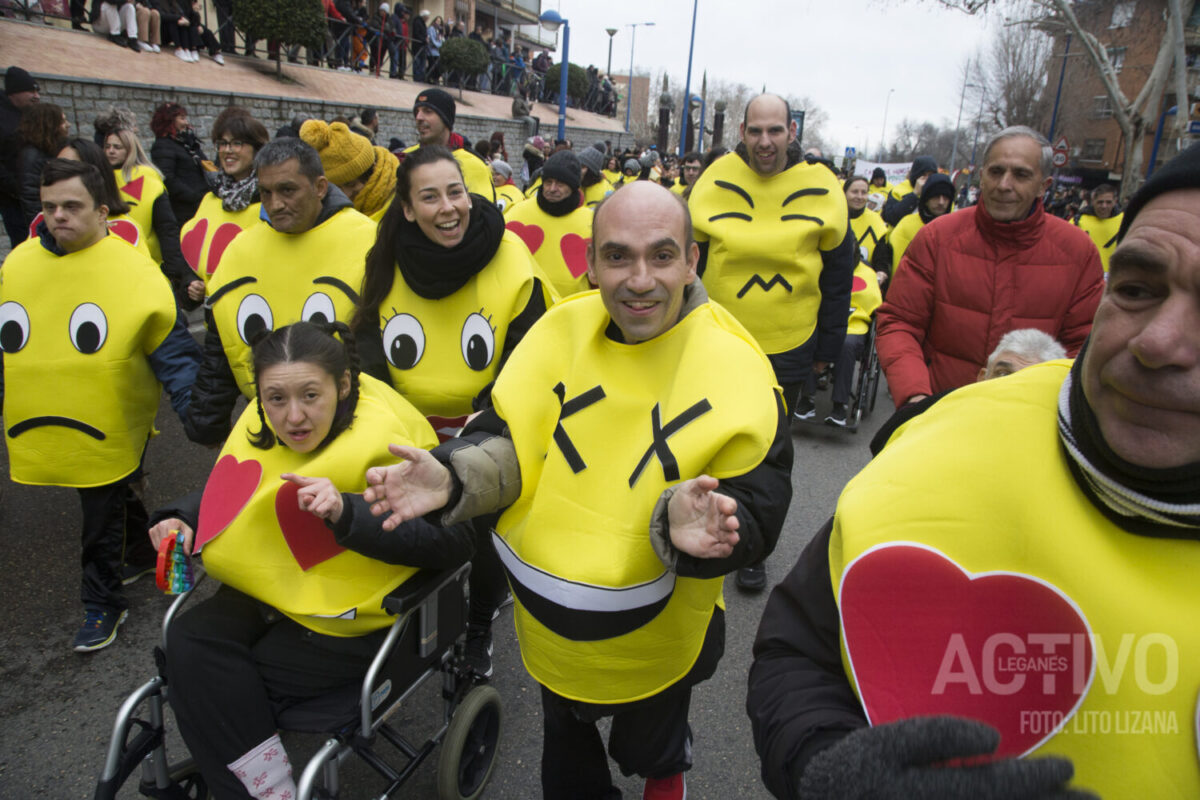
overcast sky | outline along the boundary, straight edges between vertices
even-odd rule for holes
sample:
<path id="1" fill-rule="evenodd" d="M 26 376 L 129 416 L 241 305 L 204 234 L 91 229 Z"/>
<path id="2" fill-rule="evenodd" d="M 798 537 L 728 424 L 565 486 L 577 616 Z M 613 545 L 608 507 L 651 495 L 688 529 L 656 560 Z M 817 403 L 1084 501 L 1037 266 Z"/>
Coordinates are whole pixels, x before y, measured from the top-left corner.
<path id="1" fill-rule="evenodd" d="M 953 125 L 958 112 L 961 66 L 987 43 L 990 20 L 939 7 L 934 0 L 790 0 L 699 0 L 691 90 L 698 94 L 702 71 L 717 77 L 784 94 L 807 95 L 829 115 L 826 137 L 838 146 L 878 147 L 889 89 L 895 89 L 887 109 L 888 137 L 903 117 Z M 686 72 L 693 0 L 543 0 L 543 9 L 555 8 L 571 23 L 570 61 L 605 69 L 608 56 L 608 27 L 620 28 L 613 40 L 613 73 L 628 72 L 631 42 L 629 23 L 654 21 L 655 27 L 637 27 L 634 56 L 635 70 L 647 70 L 653 75 L 663 68 L 682 82 Z M 682 95 L 682 84 L 670 88 Z"/>

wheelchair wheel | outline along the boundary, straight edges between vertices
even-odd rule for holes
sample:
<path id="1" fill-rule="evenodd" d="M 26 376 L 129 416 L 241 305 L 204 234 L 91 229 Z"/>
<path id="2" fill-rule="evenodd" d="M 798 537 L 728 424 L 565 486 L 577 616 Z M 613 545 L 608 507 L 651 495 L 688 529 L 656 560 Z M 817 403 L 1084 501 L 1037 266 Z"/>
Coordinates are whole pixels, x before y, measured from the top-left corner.
<path id="1" fill-rule="evenodd" d="M 493 770 L 501 731 L 503 714 L 498 692 L 491 686 L 481 685 L 472 689 L 455 711 L 442 743 L 438 766 L 438 800 L 473 800 L 481 796 Z"/>

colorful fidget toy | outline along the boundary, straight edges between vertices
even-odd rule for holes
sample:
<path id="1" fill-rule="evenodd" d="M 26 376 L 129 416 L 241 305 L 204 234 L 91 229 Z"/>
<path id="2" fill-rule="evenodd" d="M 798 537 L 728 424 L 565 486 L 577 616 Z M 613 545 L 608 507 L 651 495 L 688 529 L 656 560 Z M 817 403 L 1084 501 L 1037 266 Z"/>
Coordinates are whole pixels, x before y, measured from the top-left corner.
<path id="1" fill-rule="evenodd" d="M 160 542 L 157 562 L 156 581 L 159 588 L 169 594 L 180 594 L 191 590 L 194 585 L 194 577 L 191 559 L 184 551 L 184 534 L 178 530 L 171 530 L 172 536 L 166 537 Z"/>

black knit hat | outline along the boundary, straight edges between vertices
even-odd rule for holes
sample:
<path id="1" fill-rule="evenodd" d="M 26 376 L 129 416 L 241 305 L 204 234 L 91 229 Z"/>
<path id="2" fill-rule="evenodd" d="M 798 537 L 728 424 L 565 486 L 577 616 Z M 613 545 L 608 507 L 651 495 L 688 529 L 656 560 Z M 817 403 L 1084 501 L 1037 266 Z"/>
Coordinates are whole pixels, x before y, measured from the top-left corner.
<path id="1" fill-rule="evenodd" d="M 456 104 L 451 95 L 445 91 L 437 88 L 425 89 L 419 94 L 414 102 L 413 109 L 414 115 L 418 108 L 425 107 L 434 111 L 443 121 L 448 129 L 453 129 L 456 115 Z"/>
<path id="2" fill-rule="evenodd" d="M 542 171 L 543 180 L 550 179 L 555 179 L 569 186 L 573 191 L 578 190 L 581 184 L 581 164 L 579 158 L 571 150 L 564 150 L 552 154 L 546 162 Z"/>
<path id="3" fill-rule="evenodd" d="M 4 88 L 5 94 L 10 95 L 26 92 L 35 92 L 39 90 L 39 86 L 33 77 L 25 70 L 16 66 L 11 66 L 6 69 L 4 80 Z"/>
<path id="4" fill-rule="evenodd" d="M 1150 200 L 1164 193 L 1175 190 L 1200 188 L 1200 142 L 1192 145 L 1154 173 L 1135 193 L 1127 204 L 1118 234 L 1118 242 L 1123 240 L 1134 218 Z"/>

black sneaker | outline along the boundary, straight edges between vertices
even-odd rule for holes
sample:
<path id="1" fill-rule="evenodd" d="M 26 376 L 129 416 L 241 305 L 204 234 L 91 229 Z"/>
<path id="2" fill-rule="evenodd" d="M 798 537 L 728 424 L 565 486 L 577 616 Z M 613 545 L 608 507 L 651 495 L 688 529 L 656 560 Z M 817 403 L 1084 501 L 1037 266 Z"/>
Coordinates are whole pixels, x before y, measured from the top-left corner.
<path id="1" fill-rule="evenodd" d="M 766 585 L 766 577 L 765 564 L 761 562 L 739 569 L 737 574 L 736 581 L 738 587 L 743 590 L 754 592 L 760 591 L 764 589 Z"/>
<path id="2" fill-rule="evenodd" d="M 815 417 L 815 402 L 811 397 L 801 396 L 797 403 L 794 413 L 794 418 L 801 421 L 811 419 Z"/>
<path id="3" fill-rule="evenodd" d="M 486 679 L 491 677 L 493 673 L 492 657 L 493 651 L 492 635 L 490 625 L 482 625 L 468 624 L 464 652 L 464 659 L 468 668 L 478 677 Z"/>
<path id="4" fill-rule="evenodd" d="M 834 403 L 830 414 L 825 419 L 825 423 L 835 426 L 844 427 L 847 425 L 847 406 L 843 403 Z"/>
<path id="5" fill-rule="evenodd" d="M 108 646 L 115 640 L 117 629 L 127 616 L 127 610 L 118 611 L 85 608 L 85 619 L 73 641 L 72 646 L 76 652 L 89 652 L 101 649 Z"/>
<path id="6" fill-rule="evenodd" d="M 121 577 L 122 585 L 127 586 L 136 582 L 144 576 L 154 574 L 156 568 L 155 564 L 140 566 L 126 563 L 122 565 L 121 572 Z"/>
<path id="7" fill-rule="evenodd" d="M 509 592 L 506 592 L 505 596 L 492 613 L 492 618 L 493 620 L 497 619 L 504 608 L 513 605 L 514 601 L 513 595 Z"/>

